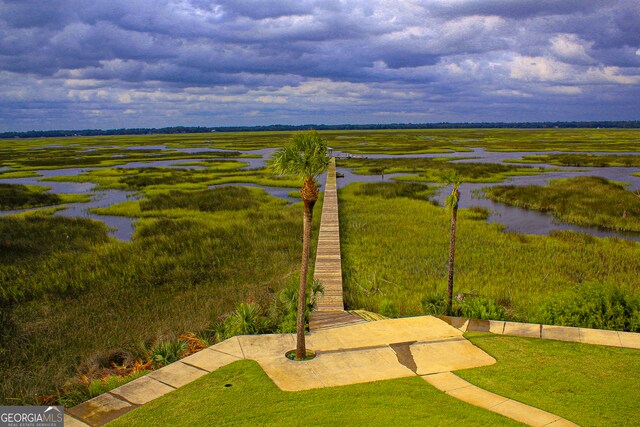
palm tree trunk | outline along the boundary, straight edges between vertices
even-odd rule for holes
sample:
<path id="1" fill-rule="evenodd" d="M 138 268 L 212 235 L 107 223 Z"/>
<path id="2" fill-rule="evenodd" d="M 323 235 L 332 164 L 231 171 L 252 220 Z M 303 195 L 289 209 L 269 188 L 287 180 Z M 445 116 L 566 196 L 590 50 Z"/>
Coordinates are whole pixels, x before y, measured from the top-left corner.
<path id="1" fill-rule="evenodd" d="M 457 200 L 454 206 L 453 205 L 451 221 L 450 246 L 449 260 L 448 283 L 448 292 L 447 311 L 448 315 L 452 315 L 452 302 L 453 296 L 454 274 L 455 241 L 456 239 L 456 229 L 457 215 L 458 205 Z"/>
<path id="2" fill-rule="evenodd" d="M 314 206 L 317 200 L 317 188 L 312 180 L 306 181 L 301 192 L 303 197 L 304 207 L 303 238 L 303 249 L 301 266 L 300 281 L 298 300 L 297 325 L 296 359 L 302 359 L 306 358 L 305 328 L 306 324 L 306 320 L 305 316 L 306 310 L 306 288 L 311 240 L 312 218 Z"/>

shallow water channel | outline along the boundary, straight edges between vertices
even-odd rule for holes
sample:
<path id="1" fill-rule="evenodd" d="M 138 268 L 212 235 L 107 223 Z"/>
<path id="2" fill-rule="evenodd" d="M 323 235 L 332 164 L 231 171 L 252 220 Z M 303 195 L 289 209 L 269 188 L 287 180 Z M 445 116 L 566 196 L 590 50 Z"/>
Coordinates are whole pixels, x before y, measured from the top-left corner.
<path id="1" fill-rule="evenodd" d="M 515 176 L 499 183 L 463 183 L 460 187 L 460 208 L 468 208 L 475 206 L 484 207 L 491 211 L 487 222 L 505 225 L 505 231 L 519 232 L 529 234 L 547 235 L 555 230 L 567 230 L 586 233 L 599 237 L 617 237 L 640 241 L 640 233 L 621 233 L 593 227 L 578 226 L 557 220 L 553 215 L 499 203 L 476 195 L 483 188 L 500 185 L 510 185 L 523 186 L 532 185 L 545 186 L 550 179 L 584 176 L 596 176 L 616 181 L 626 182 L 630 184 L 627 188 L 634 191 L 640 189 L 640 177 L 630 175 L 640 171 L 638 168 L 615 167 L 567 167 L 544 164 L 526 164 L 505 162 L 509 164 L 553 169 L 553 171 L 531 176 Z M 542 154 L 572 154 L 565 152 L 489 152 L 483 149 L 475 149 L 470 152 L 446 153 L 434 153 L 410 155 L 394 155 L 378 154 L 366 155 L 367 158 L 417 158 L 461 157 L 460 162 L 489 163 L 501 163 L 510 159 L 520 159 L 524 156 Z M 338 172 L 344 174 L 344 178 L 338 178 L 338 187 L 341 188 L 353 182 L 381 182 L 383 177 L 379 175 L 357 175 L 347 168 L 338 168 Z M 443 204 L 452 187 L 443 187 L 433 199 Z M 384 181 L 388 182 L 399 176 L 408 176 L 412 174 L 385 174 Z M 601 153 L 592 153 L 593 154 L 619 154 L 640 155 L 640 153 Z"/>
<path id="2" fill-rule="evenodd" d="M 640 190 L 640 177 L 630 176 L 640 169 L 616 167 L 590 168 L 564 167 L 545 164 L 519 164 L 517 165 L 554 169 L 546 173 L 529 176 L 515 176 L 501 183 L 461 184 L 460 208 L 479 206 L 491 210 L 488 222 L 504 224 L 506 231 L 522 232 L 528 234 L 548 234 L 555 230 L 569 230 L 588 233 L 600 237 L 618 237 L 640 241 L 640 233 L 623 234 L 591 227 L 582 227 L 557 221 L 552 215 L 507 205 L 476 196 L 476 190 L 496 185 L 546 185 L 550 179 L 583 176 L 597 176 L 616 181 L 629 182 L 629 190 Z M 55 215 L 71 217 L 84 217 L 102 221 L 109 226 L 111 235 L 122 240 L 130 240 L 134 230 L 134 218 L 98 215 L 88 212 L 93 208 L 106 207 L 136 198 L 135 192 L 116 190 L 96 191 L 94 183 L 55 182 L 41 181 L 45 178 L 57 176 L 73 176 L 99 168 L 69 168 L 37 171 L 41 177 L 0 179 L 0 183 L 6 183 L 47 186 L 53 194 L 91 194 L 91 202 L 66 204 L 64 209 L 57 211 Z M 500 163 L 510 159 L 519 159 L 526 155 L 568 153 L 564 152 L 490 152 L 480 148 L 467 152 L 412 154 L 404 155 L 372 154 L 356 157 L 379 158 L 460 158 L 459 162 Z M 248 164 L 243 169 L 262 168 L 275 149 L 271 148 L 251 151 L 229 150 L 199 147 L 171 149 L 192 154 L 211 152 L 236 152 L 243 154 L 260 155 L 260 158 L 225 158 L 225 160 L 238 160 Z M 149 160 L 125 163 L 114 168 L 138 168 L 169 167 L 189 169 L 198 169 L 202 166 L 181 165 L 209 159 L 153 160 L 151 156 Z M 354 174 L 351 169 L 338 167 L 338 172 L 344 176 L 337 180 L 339 189 L 354 182 L 382 182 L 383 176 Z M 289 192 L 297 189 L 263 186 L 251 183 L 237 183 L 223 186 L 235 185 L 262 188 L 270 195 L 284 199 L 291 203 L 299 200 L 289 196 Z M 443 187 L 434 198 L 442 204 L 451 188 Z M 128 147 L 132 150 L 141 149 L 166 150 L 166 145 L 140 147 Z M 399 176 L 407 176 L 411 174 L 384 174 L 384 181 L 388 182 Z M 24 211 L 0 211 L 0 216 Z M 590 154 L 621 154 L 640 155 L 640 153 L 603 153 Z M 324 182 L 326 176 L 319 177 L 319 182 Z M 334 155 L 338 156 L 346 154 L 334 151 Z"/>
<path id="3" fill-rule="evenodd" d="M 91 201 L 84 203 L 67 203 L 62 210 L 57 211 L 54 215 L 68 217 L 80 217 L 103 221 L 109 228 L 109 234 L 121 240 L 130 240 L 134 230 L 135 219 L 129 217 L 97 215 L 88 211 L 93 208 L 103 208 L 135 198 L 134 192 L 119 190 L 95 190 L 96 185 L 92 183 L 56 182 L 40 181 L 45 178 L 57 176 L 74 176 L 94 168 L 68 168 L 70 169 L 46 170 L 37 171 L 43 176 L 38 177 L 22 178 L 0 179 L 0 183 L 29 185 L 46 186 L 51 188 L 48 192 L 59 194 L 91 194 Z M 0 211 L 0 216 L 24 212 L 39 208 L 10 211 Z"/>

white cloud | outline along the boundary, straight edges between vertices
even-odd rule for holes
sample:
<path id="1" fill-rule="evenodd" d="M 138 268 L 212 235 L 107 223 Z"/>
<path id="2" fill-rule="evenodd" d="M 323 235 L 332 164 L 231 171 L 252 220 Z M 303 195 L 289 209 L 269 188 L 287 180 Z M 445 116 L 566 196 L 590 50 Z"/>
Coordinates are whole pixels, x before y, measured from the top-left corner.
<path id="1" fill-rule="evenodd" d="M 625 85 L 632 85 L 640 83 L 640 70 L 636 69 L 636 75 L 627 75 L 621 74 L 622 69 L 614 66 L 607 66 L 605 67 L 590 67 L 585 74 L 585 79 L 594 83 L 613 83 Z"/>
<path id="2" fill-rule="evenodd" d="M 569 62 L 588 63 L 593 63 L 593 58 L 589 55 L 588 51 L 593 44 L 593 42 L 586 42 L 574 34 L 559 34 L 551 39 L 551 45 L 550 50 L 556 57 Z"/>
<path id="3" fill-rule="evenodd" d="M 566 95 L 579 95 L 583 93 L 582 87 L 574 86 L 550 86 L 542 91 L 555 94 Z"/>
<path id="4" fill-rule="evenodd" d="M 576 71 L 569 65 L 547 57 L 543 57 L 517 56 L 508 64 L 511 78 L 518 80 L 529 81 L 541 81 L 541 82 L 570 80 Z"/>
<path id="5" fill-rule="evenodd" d="M 493 93 L 499 96 L 510 97 L 522 97 L 529 98 L 533 96 L 531 94 L 523 92 L 519 90 L 509 89 L 500 89 L 493 92 Z"/>

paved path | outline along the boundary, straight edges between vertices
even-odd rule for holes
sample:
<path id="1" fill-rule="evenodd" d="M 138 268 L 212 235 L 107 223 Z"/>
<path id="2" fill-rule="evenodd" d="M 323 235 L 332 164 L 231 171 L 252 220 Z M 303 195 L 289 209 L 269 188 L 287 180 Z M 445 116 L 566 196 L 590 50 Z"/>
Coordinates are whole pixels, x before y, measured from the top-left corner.
<path id="1" fill-rule="evenodd" d="M 274 334 L 234 337 L 151 373 L 68 410 L 66 414 L 68 425 L 102 425 L 150 401 L 174 390 L 220 367 L 241 359 L 251 359 L 257 361 L 267 374 L 281 390 L 297 391 L 437 373 L 494 364 L 496 360 L 463 338 L 461 331 L 432 316 L 414 318 L 392 319 L 313 331 L 307 335 L 307 346 L 315 350 L 317 355 L 313 360 L 302 362 L 291 361 L 284 356 L 285 352 L 295 347 L 295 334 Z"/>
<path id="2" fill-rule="evenodd" d="M 453 397 L 533 426 L 575 426 L 571 422 L 549 413 L 478 388 L 456 376 L 451 371 L 495 364 L 496 360 L 464 338 L 461 330 L 432 315 L 412 318 L 391 319 L 314 331 L 308 334 L 308 346 L 317 352 L 316 359 L 304 362 L 295 362 L 284 357 L 284 353 L 295 346 L 295 336 L 291 334 L 277 334 L 234 337 L 165 367 L 68 410 L 65 415 L 66 426 L 102 425 L 146 403 L 195 380 L 208 373 L 237 360 L 248 359 L 256 360 L 278 387 L 287 391 L 296 391 L 407 377 L 418 375 L 437 388 Z"/>
<path id="3" fill-rule="evenodd" d="M 360 323 L 365 320 L 344 311 L 340 245 L 340 238 L 335 158 L 332 158 L 327 173 L 326 182 L 324 188 L 324 198 L 314 272 L 314 279 L 319 279 L 324 288 L 324 294 L 318 301 L 317 310 L 312 313 L 309 324 L 310 330 L 315 330 Z"/>
<path id="4" fill-rule="evenodd" d="M 620 331 L 561 326 L 525 323 L 505 321 L 483 320 L 444 316 L 437 317 L 463 332 L 489 332 L 500 335 L 504 335 L 546 339 L 599 345 L 635 349 L 640 349 L 640 333 Z"/>
<path id="5" fill-rule="evenodd" d="M 422 376 L 423 379 L 435 387 L 449 395 L 473 405 L 481 407 L 488 410 L 531 426 L 551 426 L 555 427 L 568 426 L 576 426 L 576 424 L 569 421 L 558 416 L 531 406 L 503 397 L 480 388 L 469 383 L 461 378 L 450 372 L 439 373 Z"/>

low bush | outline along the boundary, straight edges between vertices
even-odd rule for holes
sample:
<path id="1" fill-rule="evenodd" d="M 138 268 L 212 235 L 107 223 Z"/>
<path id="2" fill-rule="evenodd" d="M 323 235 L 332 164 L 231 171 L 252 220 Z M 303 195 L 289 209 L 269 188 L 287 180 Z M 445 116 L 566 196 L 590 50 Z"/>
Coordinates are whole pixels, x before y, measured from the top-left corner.
<path id="1" fill-rule="evenodd" d="M 299 282 L 298 276 L 292 276 L 287 286 L 279 293 L 279 302 L 274 305 L 275 316 L 281 319 L 277 331 L 281 333 L 295 333 L 297 326 L 297 310 L 298 304 Z M 307 325 L 311 313 L 316 307 L 317 299 L 323 294 L 324 290 L 319 280 L 315 279 L 307 287 L 307 296 L 305 317 Z"/>
<path id="2" fill-rule="evenodd" d="M 493 299 L 484 296 L 466 295 L 461 295 L 453 299 L 453 306 L 451 315 L 455 316 L 487 320 L 505 320 L 505 309 Z M 447 297 L 445 292 L 433 291 L 425 296 L 421 302 L 422 307 L 425 314 L 436 315 L 447 315 Z"/>
<path id="3" fill-rule="evenodd" d="M 188 344 L 186 341 L 178 339 L 179 340 L 165 340 L 161 341 L 151 348 L 149 352 L 149 358 L 152 362 L 152 366 L 156 369 L 177 361 L 188 354 L 189 349 Z"/>
<path id="4" fill-rule="evenodd" d="M 248 335 L 264 333 L 270 330 L 271 323 L 269 319 L 263 316 L 261 308 L 256 303 L 241 303 L 236 309 L 233 314 L 226 319 L 224 323 L 227 337 L 239 335 Z"/>
<path id="5" fill-rule="evenodd" d="M 505 312 L 503 307 L 499 305 L 496 301 L 490 298 L 480 296 L 478 297 L 467 297 L 463 299 L 458 306 L 458 310 L 461 316 L 469 318 L 487 320 L 505 320 Z"/>
<path id="6" fill-rule="evenodd" d="M 578 287 L 575 291 L 561 293 L 549 298 L 540 305 L 537 319 L 539 323 L 600 329 L 622 330 L 636 332 L 640 332 L 640 298 L 633 296 L 614 285 L 591 282 Z"/>
<path id="7" fill-rule="evenodd" d="M 434 291 L 427 294 L 421 301 L 422 308 L 425 314 L 436 315 L 447 315 L 447 309 L 446 294 L 442 292 Z"/>

